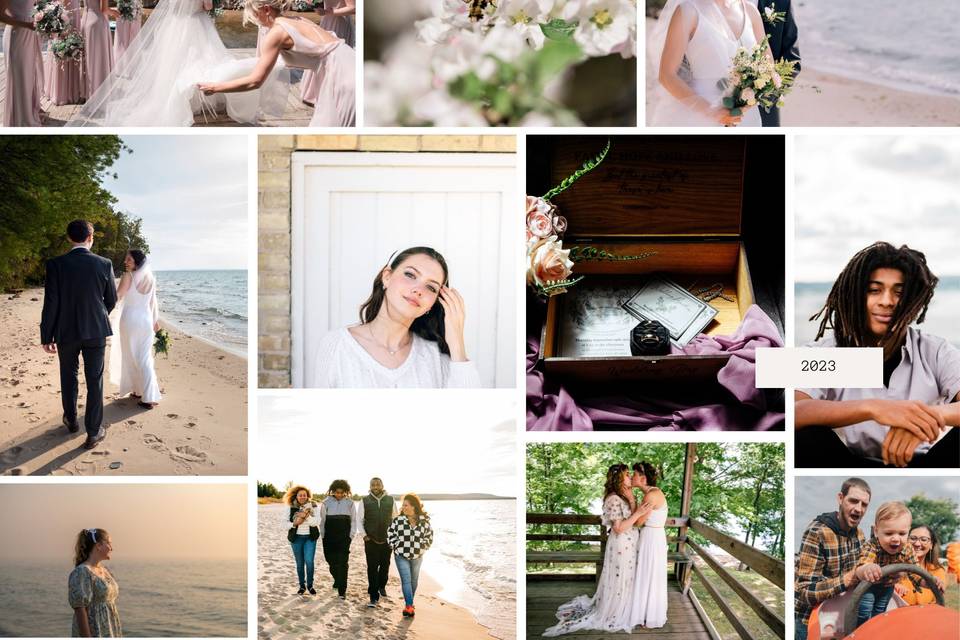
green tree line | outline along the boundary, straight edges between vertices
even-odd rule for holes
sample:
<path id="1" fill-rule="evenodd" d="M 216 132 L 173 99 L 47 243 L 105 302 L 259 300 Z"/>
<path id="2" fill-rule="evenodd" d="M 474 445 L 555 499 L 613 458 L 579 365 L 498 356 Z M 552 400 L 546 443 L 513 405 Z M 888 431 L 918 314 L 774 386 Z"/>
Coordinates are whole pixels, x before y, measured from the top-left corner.
<path id="1" fill-rule="evenodd" d="M 700 443 L 697 445 L 690 516 L 731 535 L 737 534 L 744 542 L 779 558 L 784 559 L 785 500 L 784 495 L 784 448 L 782 444 L 750 443 Z M 528 512 L 549 513 L 598 514 L 607 468 L 614 463 L 650 462 L 662 470 L 660 486 L 667 498 L 670 516 L 679 516 L 686 445 L 681 443 L 532 443 L 527 446 L 526 473 L 526 508 Z M 596 533 L 596 529 L 580 531 L 569 525 L 531 525 L 527 529 L 541 533 Z M 569 542 L 527 542 L 531 549 L 571 548 Z M 688 535 L 701 542 L 706 542 L 689 530 Z"/>
<path id="2" fill-rule="evenodd" d="M 124 254 L 128 248 L 135 247 L 149 251 L 142 232 L 142 221 L 134 215 L 116 209 L 117 200 L 105 185 L 106 181 L 118 177 L 109 170 L 123 152 L 131 152 L 116 135 L 71 135 L 43 136 L 0 136 L 0 291 L 43 283 L 46 260 L 67 251 L 66 227 L 70 220 L 81 218 L 91 221 L 95 225 L 94 251 L 112 260 L 116 272 L 121 272 Z"/>

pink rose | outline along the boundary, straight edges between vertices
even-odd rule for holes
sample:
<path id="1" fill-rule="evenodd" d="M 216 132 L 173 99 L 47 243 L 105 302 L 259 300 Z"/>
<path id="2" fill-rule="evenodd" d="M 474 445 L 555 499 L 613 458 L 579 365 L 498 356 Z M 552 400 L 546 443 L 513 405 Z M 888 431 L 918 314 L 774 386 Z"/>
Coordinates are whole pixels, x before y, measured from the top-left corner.
<path id="1" fill-rule="evenodd" d="M 554 215 L 552 219 L 554 230 L 557 235 L 562 234 L 566 231 L 567 227 L 567 222 L 565 217 L 558 215 Z"/>
<path id="2" fill-rule="evenodd" d="M 546 238 L 554 233 L 551 213 L 554 207 L 541 198 L 526 196 L 526 225 L 528 234 L 528 238 L 532 236 L 539 238 Z"/>
<path id="3" fill-rule="evenodd" d="M 781 76 L 777 73 L 773 73 L 773 82 L 774 86 L 778 89 L 782 87 L 782 80 Z"/>
<path id="4" fill-rule="evenodd" d="M 572 273 L 573 262 L 569 258 L 569 250 L 562 249 L 562 244 L 555 235 L 535 241 L 530 247 L 528 253 L 528 260 L 527 281 L 528 285 L 543 286 L 551 282 L 555 282 L 569 278 Z M 554 290 L 551 295 L 565 292 L 563 290 Z"/>
<path id="5" fill-rule="evenodd" d="M 37 12 L 35 16 L 34 15 L 34 20 L 35 22 L 39 22 L 44 16 L 45 15 L 41 12 Z"/>

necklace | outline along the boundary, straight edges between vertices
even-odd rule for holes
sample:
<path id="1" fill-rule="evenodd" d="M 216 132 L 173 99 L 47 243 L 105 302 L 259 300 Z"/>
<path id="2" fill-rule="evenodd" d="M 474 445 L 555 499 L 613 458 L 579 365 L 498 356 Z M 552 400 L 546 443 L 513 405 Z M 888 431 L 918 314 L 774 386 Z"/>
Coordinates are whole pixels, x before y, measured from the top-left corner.
<path id="1" fill-rule="evenodd" d="M 370 325 L 369 324 L 365 326 L 367 326 L 370 337 L 373 342 L 386 351 L 392 356 L 394 356 L 402 350 L 408 346 L 409 342 L 399 344 L 396 350 L 392 350 L 388 347 L 377 340 L 373 333 Z"/>

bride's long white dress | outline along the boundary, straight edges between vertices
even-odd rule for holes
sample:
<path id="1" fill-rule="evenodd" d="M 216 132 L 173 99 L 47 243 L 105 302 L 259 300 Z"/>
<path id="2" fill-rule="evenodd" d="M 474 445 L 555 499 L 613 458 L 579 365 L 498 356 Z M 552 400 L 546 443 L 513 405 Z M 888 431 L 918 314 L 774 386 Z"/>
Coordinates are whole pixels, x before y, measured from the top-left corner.
<path id="1" fill-rule="evenodd" d="M 203 8 L 203 0 L 161 0 L 107 78 L 87 101 L 79 112 L 67 122 L 67 126 L 193 126 L 195 114 L 225 109 L 231 119 L 240 123 L 255 123 L 259 115 L 283 115 L 289 90 L 288 73 L 281 67 L 275 68 L 260 89 L 247 92 L 203 96 L 196 86 L 201 82 L 223 82 L 248 75 L 257 61 L 255 57 L 236 59 L 220 38 L 213 20 Z"/>
<path id="2" fill-rule="evenodd" d="M 650 513 L 639 533 L 636 568 L 637 574 L 632 600 L 631 625 L 642 625 L 648 628 L 659 628 L 664 626 L 667 620 L 667 562 L 668 550 L 664 526 L 667 518 L 668 508 L 666 503 Z"/>
<path id="3" fill-rule="evenodd" d="M 639 533 L 634 526 L 620 534 L 611 531 L 608 537 L 601 576 L 594 597 L 582 595 L 560 606 L 557 612 L 558 624 L 545 630 L 543 636 L 557 636 L 581 630 L 596 630 L 608 632 L 627 631 L 632 630 L 631 609 L 636 573 L 637 547 Z M 630 505 L 622 498 L 613 494 L 604 499 L 602 522 L 604 526 L 611 527 L 615 521 L 627 519 L 631 514 Z"/>
<path id="4" fill-rule="evenodd" d="M 716 107 L 722 105 L 723 88 L 718 84 L 728 76 L 735 53 L 740 47 L 749 49 L 757 45 L 757 40 L 744 5 L 744 20 L 738 34 L 734 33 L 713 0 L 673 0 L 664 7 L 650 40 L 648 58 L 655 67 L 651 71 L 655 78 L 659 73 L 659 63 L 665 41 L 666 30 L 675 10 L 682 5 L 691 7 L 697 14 L 697 26 L 687 46 L 685 57 L 686 63 L 681 76 L 697 94 Z M 690 108 L 687 104 L 677 99 L 658 84 L 652 100 L 652 111 L 649 121 L 650 126 L 721 126 L 719 123 Z M 759 109 L 753 107 L 745 110 L 739 127 L 762 126 Z"/>
<path id="5" fill-rule="evenodd" d="M 153 330 L 154 323 L 160 318 L 156 292 L 156 282 L 151 270 L 147 265 L 133 272 L 130 286 L 124 297 L 119 323 L 119 332 L 121 357 L 120 396 L 132 393 L 141 396 L 141 401 L 147 403 L 155 403 L 160 401 L 161 395 L 154 367 L 153 347 L 155 334 Z"/>

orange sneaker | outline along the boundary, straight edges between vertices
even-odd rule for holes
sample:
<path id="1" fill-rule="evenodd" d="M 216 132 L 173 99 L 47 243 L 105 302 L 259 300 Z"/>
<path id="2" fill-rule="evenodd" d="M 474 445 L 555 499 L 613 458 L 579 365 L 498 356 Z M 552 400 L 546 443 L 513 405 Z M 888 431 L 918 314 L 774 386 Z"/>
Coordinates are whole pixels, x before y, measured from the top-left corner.
<path id="1" fill-rule="evenodd" d="M 408 605 L 404 608 L 403 612 L 403 616 L 406 617 L 413 617 L 415 613 L 414 608 L 413 606 Z"/>

